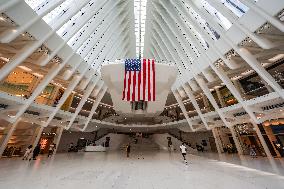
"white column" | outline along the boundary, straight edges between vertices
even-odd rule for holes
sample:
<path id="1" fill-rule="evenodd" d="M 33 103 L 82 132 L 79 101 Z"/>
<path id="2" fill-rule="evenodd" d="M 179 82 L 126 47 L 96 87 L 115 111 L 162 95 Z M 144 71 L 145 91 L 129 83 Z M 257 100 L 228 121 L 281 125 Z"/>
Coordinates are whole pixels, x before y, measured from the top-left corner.
<path id="1" fill-rule="evenodd" d="M 13 32 L 11 30 L 13 29 L 10 29 L 6 31 L 1 34 L 0 39 L 3 43 L 9 43 L 14 40 L 15 40 L 16 37 L 23 33 L 24 33 L 31 27 L 39 20 L 48 13 L 54 9 L 64 1 L 65 0 L 59 0 L 51 6 L 49 3 L 49 8 L 44 10 L 45 11 L 40 10 L 42 11 L 36 16 L 32 16 L 34 17 L 26 21 L 19 26 L 15 27 L 17 28 L 12 28 L 14 29 Z M 26 3 L 22 1 L 21 1 L 20 3 Z"/>
<path id="2" fill-rule="evenodd" d="M 265 152 L 268 158 L 273 158 L 273 156 L 272 156 L 270 151 L 264 139 L 264 138 L 261 133 L 257 124 L 253 121 L 251 121 L 251 122 L 254 127 L 258 137 Z"/>
<path id="3" fill-rule="evenodd" d="M 37 131 L 37 135 L 33 143 L 32 152 L 34 149 L 38 144 L 41 137 L 42 133 L 44 129 L 44 126 L 40 126 L 40 127 L 41 128 L 37 129 L 36 133 Z"/>
<path id="4" fill-rule="evenodd" d="M 208 111 L 210 111 L 210 105 L 207 98 L 205 94 L 201 94 L 203 103 L 204 104 L 204 108 Z"/>
<path id="5" fill-rule="evenodd" d="M 0 6 L 0 11 L 1 13 L 4 12 L 15 5 L 15 4 L 19 2 L 19 0 L 11 0 L 7 1 L 3 1 L 6 3 L 1 3 Z"/>
<path id="6" fill-rule="evenodd" d="M 17 121 L 12 124 L 11 125 L 8 132 L 5 137 L 6 138 L 3 138 L 0 149 L 0 158 L 1 158 L 4 151 L 8 143 L 16 128 L 18 124 L 21 120 L 22 119 L 18 119 Z"/>
<path id="7" fill-rule="evenodd" d="M 201 119 L 207 130 L 209 129 L 209 127 L 206 120 L 205 119 L 201 111 L 200 107 L 199 107 L 194 95 L 193 94 L 191 90 L 188 86 L 183 86 L 184 89 L 191 102 L 196 110 L 198 114 Z"/>
<path id="8" fill-rule="evenodd" d="M 262 80 L 264 79 L 260 77 L 263 84 L 264 84 L 268 91 L 270 93 L 274 92 L 273 88 L 267 84 L 268 83 L 264 80 Z"/>
<path id="9" fill-rule="evenodd" d="M 222 112 L 221 112 L 217 103 L 215 100 L 215 99 L 211 93 L 211 92 L 207 85 L 202 77 L 198 76 L 196 76 L 195 79 L 202 90 L 214 108 L 216 112 L 217 112 L 224 123 L 226 124 L 227 122 Z M 203 103 L 207 103 L 206 100 L 208 100 L 203 98 L 205 102 Z M 209 106 L 209 103 L 208 104 Z"/>
<path id="10" fill-rule="evenodd" d="M 240 0 L 240 1 L 254 11 L 260 15 L 273 25 L 281 31 L 284 32 L 284 24 L 282 23 L 273 16 L 269 15 L 265 10 L 266 9 L 260 8 L 262 7 L 257 6 L 257 3 L 253 3 L 247 0 Z"/>
<path id="11" fill-rule="evenodd" d="M 82 77 L 82 75 L 76 75 L 78 76 L 74 76 L 74 77 L 63 94 L 58 103 L 56 106 L 56 107 L 53 111 L 49 116 L 47 120 L 44 124 L 44 127 L 47 127 L 53 119 L 56 114 L 64 103 L 69 96 L 72 92 L 81 79 Z"/>
<path id="12" fill-rule="evenodd" d="M 41 93 L 50 82 L 56 77 L 60 70 L 64 67 L 67 62 L 66 60 L 66 62 L 58 65 L 58 64 L 53 65 L 51 69 L 41 82 L 39 84 L 28 99 L 24 101 L 24 105 L 20 107 L 20 109 L 17 113 L 13 119 L 16 120 L 24 113 L 27 109 Z"/>
<path id="13" fill-rule="evenodd" d="M 226 75 L 225 71 L 221 68 L 216 68 L 214 64 L 213 66 L 211 63 L 211 67 L 219 77 L 224 83 L 228 89 L 237 100 L 242 106 L 248 114 L 252 120 L 253 119 L 257 124 L 258 121 L 255 115 L 251 109 L 247 106 L 242 97 L 240 91 L 239 92 L 233 84 L 230 78 Z"/>
<path id="14" fill-rule="evenodd" d="M 104 87 L 101 91 L 97 98 L 96 97 L 95 103 L 94 103 L 89 115 L 86 122 L 85 123 L 83 129 L 81 129 L 79 130 L 84 131 L 87 127 L 93 116 L 100 102 L 104 95 L 107 90 L 107 88 L 105 85 Z"/>
<path id="15" fill-rule="evenodd" d="M 242 155 L 243 153 L 242 149 L 236 134 L 234 128 L 232 128 L 233 126 L 229 123 L 227 121 L 224 114 L 221 112 L 214 98 L 206 84 L 202 77 L 196 77 L 196 80 L 199 85 L 204 92 L 204 93 L 208 98 L 212 105 L 215 109 L 215 110 L 219 115 L 224 124 L 229 128 L 232 134 L 232 136 L 234 140 L 239 155 Z"/>
<path id="16" fill-rule="evenodd" d="M 284 98 L 284 93 L 282 88 L 276 81 L 262 66 L 257 60 L 254 55 L 251 54 L 248 50 L 244 48 L 239 48 L 241 49 L 237 49 L 236 51 L 251 67 L 252 68 L 258 73 L 261 78 L 265 81 L 272 87 L 274 91 L 278 93 L 283 100 Z"/>
<path id="17" fill-rule="evenodd" d="M 247 100 L 247 96 L 245 91 L 242 86 L 239 80 L 235 80 L 233 79 L 232 81 L 235 87 L 239 92 L 242 96 L 243 98 L 243 99 Z"/>
<path id="18" fill-rule="evenodd" d="M 215 88 L 217 95 L 218 98 L 222 108 L 225 107 L 226 107 L 226 105 L 223 98 L 222 97 L 221 93 L 220 92 L 219 88 Z"/>
<path id="19" fill-rule="evenodd" d="M 219 1 L 217 0 L 206 0 L 215 8 L 220 12 L 234 25 L 238 27 L 240 31 L 241 31 L 259 45 L 261 48 L 266 49 L 270 49 L 274 47 L 273 43 L 267 39 L 260 36 L 255 33 L 251 32 L 247 27 L 242 24 L 239 23 L 237 18 L 232 16 L 231 12 L 227 8 L 226 6 Z"/>
<path id="20" fill-rule="evenodd" d="M 79 114 L 88 98 L 92 92 L 96 85 L 99 79 L 99 78 L 98 76 L 95 82 L 94 82 L 89 85 L 84 93 L 84 94 L 78 105 L 78 108 L 77 106 L 75 113 L 71 116 L 73 117 L 69 120 L 69 124 L 65 127 L 67 130 L 70 129 L 70 128 L 75 120 L 78 114 Z"/>
<path id="21" fill-rule="evenodd" d="M 0 69 L 0 81 L 1 81 L 7 77 L 15 68 L 19 65 L 31 54 L 41 45 L 37 42 L 29 42 L 15 55 Z"/>
<path id="22" fill-rule="evenodd" d="M 234 126 L 233 126 L 229 128 L 233 138 L 235 144 L 239 155 L 243 155 L 243 150 L 237 135 L 236 132 L 234 128 Z"/>
<path id="23" fill-rule="evenodd" d="M 273 77 L 267 72 L 253 54 L 250 53 L 247 49 L 242 47 L 238 47 L 227 35 L 221 28 L 221 26 L 216 23 L 212 18 L 210 14 L 206 12 L 205 14 L 198 9 L 195 4 L 191 1 L 187 0 L 187 1 L 197 13 L 205 19 L 206 19 L 209 24 L 219 33 L 226 43 L 234 49 L 234 51 L 240 55 L 242 59 L 246 61 L 249 66 L 255 70 L 255 72 L 259 74 L 259 76 L 263 78 L 280 96 L 280 97 L 284 99 L 284 93 L 281 86 L 277 83 Z"/>
<path id="24" fill-rule="evenodd" d="M 222 143 L 221 143 L 219 135 L 217 129 L 219 128 L 216 127 L 212 129 L 212 132 L 215 140 L 216 146 L 218 153 L 219 154 L 221 154 L 223 150 L 222 147 Z"/>
<path id="25" fill-rule="evenodd" d="M 194 133 L 195 129 L 194 130 L 192 122 L 188 115 L 188 112 L 187 112 L 182 100 L 182 99 L 178 91 L 179 90 L 172 90 L 173 93 L 183 113 L 185 118 L 186 119 L 189 126 Z"/>
<path id="26" fill-rule="evenodd" d="M 100 82 L 96 88 L 92 91 L 91 96 L 92 97 L 96 98 L 100 91 L 104 85 L 104 82 Z"/>
<path id="27" fill-rule="evenodd" d="M 63 131 L 64 131 L 64 128 L 62 127 L 58 128 L 57 129 L 57 133 L 56 131 L 57 134 L 55 139 L 54 142 L 56 144 L 56 148 L 54 152 L 53 153 L 54 156 L 57 152 L 57 150 L 59 146 Z"/>

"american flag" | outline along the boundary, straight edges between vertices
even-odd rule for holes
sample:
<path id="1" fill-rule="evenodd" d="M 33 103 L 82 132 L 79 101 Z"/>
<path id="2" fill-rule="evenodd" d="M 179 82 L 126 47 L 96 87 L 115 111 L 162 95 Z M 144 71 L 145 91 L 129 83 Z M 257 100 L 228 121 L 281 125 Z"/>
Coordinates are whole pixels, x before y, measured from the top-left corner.
<path id="1" fill-rule="evenodd" d="M 123 95 L 122 100 L 131 101 L 155 101 L 156 94 L 155 77 L 155 61 L 152 59 L 126 59 L 125 62 L 125 67 L 124 84 Z M 142 60 L 142 65 L 141 63 Z"/>

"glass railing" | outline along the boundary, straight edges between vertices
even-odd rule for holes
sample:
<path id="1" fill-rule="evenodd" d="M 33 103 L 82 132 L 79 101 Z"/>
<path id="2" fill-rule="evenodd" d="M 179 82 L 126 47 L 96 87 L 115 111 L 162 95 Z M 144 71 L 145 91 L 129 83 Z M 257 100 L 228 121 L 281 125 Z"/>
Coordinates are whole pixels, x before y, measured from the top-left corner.
<path id="1" fill-rule="evenodd" d="M 28 96 L 30 95 L 30 91 L 28 91 L 29 86 L 28 85 L 20 84 L 14 84 L 6 82 L 2 82 L 1 84 L 0 82 L 0 91 L 2 91 L 15 96 L 23 97 Z"/>
<path id="2" fill-rule="evenodd" d="M 30 86 L 27 84 L 15 84 L 6 82 L 2 82 L 1 84 L 0 82 L 0 91 L 7 93 L 11 95 L 28 99 L 32 93 L 33 92 L 29 90 Z M 36 98 L 35 102 L 39 104 L 50 105 L 52 105 L 53 104 L 52 93 L 46 93 L 45 91 L 42 93 Z M 53 91 L 54 90 L 50 91 L 53 92 Z"/>

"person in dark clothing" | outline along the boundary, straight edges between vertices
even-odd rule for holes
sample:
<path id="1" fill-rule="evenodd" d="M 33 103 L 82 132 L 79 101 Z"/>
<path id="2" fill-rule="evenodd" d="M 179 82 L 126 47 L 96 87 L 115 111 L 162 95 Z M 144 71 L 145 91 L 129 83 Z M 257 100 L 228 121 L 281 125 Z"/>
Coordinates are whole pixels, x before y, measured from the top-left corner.
<path id="1" fill-rule="evenodd" d="M 126 148 L 127 156 L 128 157 L 129 157 L 130 151 L 130 149 L 131 147 L 129 143 Z"/>
<path id="2" fill-rule="evenodd" d="M 54 152 L 56 148 L 56 144 L 54 143 L 52 143 L 49 148 L 48 157 L 53 155 Z"/>
<path id="3" fill-rule="evenodd" d="M 36 160 L 36 157 L 39 155 L 40 151 L 40 144 L 39 144 L 34 148 L 33 153 L 33 158 L 32 156 L 33 160 Z M 28 159 L 31 160 L 31 159 L 32 158 Z"/>

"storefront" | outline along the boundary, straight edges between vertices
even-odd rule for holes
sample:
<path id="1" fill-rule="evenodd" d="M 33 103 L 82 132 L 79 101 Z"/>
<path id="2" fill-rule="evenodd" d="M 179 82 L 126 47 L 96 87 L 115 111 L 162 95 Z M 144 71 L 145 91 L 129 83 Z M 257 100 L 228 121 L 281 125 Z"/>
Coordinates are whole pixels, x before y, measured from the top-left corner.
<path id="1" fill-rule="evenodd" d="M 235 126 L 235 127 L 243 152 L 244 155 L 249 155 L 250 153 L 250 147 L 254 147 L 258 156 L 265 156 L 265 153 L 260 141 L 255 130 L 253 125 L 250 123 L 242 123 L 244 124 L 239 124 Z"/>
<path id="2" fill-rule="evenodd" d="M 54 141 L 54 139 L 56 135 L 57 128 L 45 128 L 43 132 L 39 141 L 41 152 L 43 154 L 44 154 L 48 153 L 49 147 Z"/>
<path id="3" fill-rule="evenodd" d="M 262 132 L 265 138 L 267 144 L 270 150 L 272 155 L 280 157 L 284 157 L 284 120 L 283 118 L 281 119 L 277 119 L 266 121 L 260 126 Z"/>

